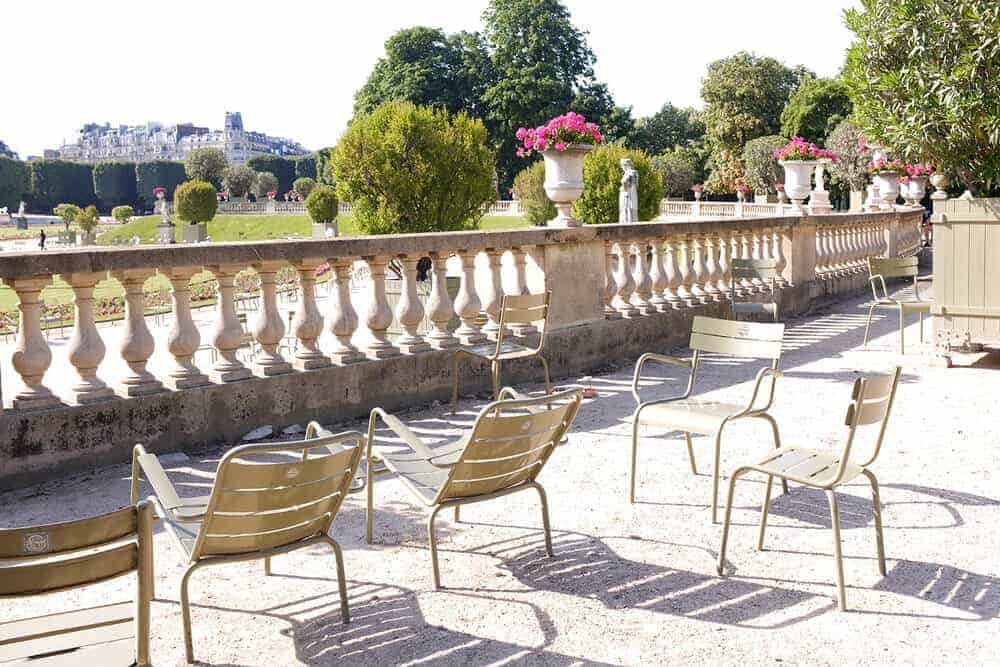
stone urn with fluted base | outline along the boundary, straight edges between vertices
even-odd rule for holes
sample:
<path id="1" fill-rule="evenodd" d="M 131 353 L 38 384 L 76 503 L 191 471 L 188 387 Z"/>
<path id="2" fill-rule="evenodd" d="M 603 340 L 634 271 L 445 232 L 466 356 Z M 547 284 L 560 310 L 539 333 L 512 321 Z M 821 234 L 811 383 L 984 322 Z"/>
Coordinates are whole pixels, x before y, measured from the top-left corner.
<path id="1" fill-rule="evenodd" d="M 910 177 L 910 179 L 903 194 L 904 198 L 909 205 L 914 206 L 920 206 L 923 199 L 926 194 L 927 180 L 926 176 L 919 175 Z"/>
<path id="2" fill-rule="evenodd" d="M 557 216 L 546 224 L 551 227 L 579 227 L 582 223 L 571 215 L 573 203 L 582 195 L 584 187 L 583 178 L 583 166 L 585 157 L 594 147 L 589 144 L 574 144 L 561 151 L 551 149 L 542 151 L 545 168 L 544 188 L 547 196 L 554 204 L 557 210 Z"/>
<path id="3" fill-rule="evenodd" d="M 811 178 L 818 163 L 818 160 L 789 160 L 779 162 L 785 171 L 784 188 L 785 193 L 792 203 L 792 212 L 801 215 L 805 213 L 803 206 L 804 200 L 809 196 L 811 189 Z"/>
<path id="4" fill-rule="evenodd" d="M 873 175 L 873 183 L 878 186 L 878 191 L 881 196 L 879 204 L 880 210 L 892 210 L 900 191 L 900 176 L 898 172 L 890 170 L 876 172 Z"/>

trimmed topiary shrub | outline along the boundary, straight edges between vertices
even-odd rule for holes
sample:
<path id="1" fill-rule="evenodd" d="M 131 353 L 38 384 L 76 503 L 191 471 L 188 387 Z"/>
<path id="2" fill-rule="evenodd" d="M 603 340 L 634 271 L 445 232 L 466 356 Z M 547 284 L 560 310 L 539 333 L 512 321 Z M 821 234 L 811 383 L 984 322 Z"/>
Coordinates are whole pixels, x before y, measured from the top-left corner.
<path id="1" fill-rule="evenodd" d="M 30 183 L 30 173 L 27 164 L 16 159 L 0 156 L 0 207 L 6 207 L 10 210 L 16 210 L 29 191 Z"/>
<path id="2" fill-rule="evenodd" d="M 305 205 L 307 211 L 313 222 L 319 224 L 332 222 L 337 217 L 339 209 L 339 201 L 333 188 L 327 185 L 319 184 L 314 187 L 306 198 Z"/>
<path id="3" fill-rule="evenodd" d="M 316 185 L 316 181 L 312 178 L 308 177 L 300 177 L 295 180 L 293 184 L 293 190 L 303 197 L 307 197 Z"/>
<path id="4" fill-rule="evenodd" d="M 135 214 L 135 212 L 132 206 L 124 205 L 117 206 L 112 209 L 111 214 L 114 219 L 120 223 L 124 224 L 128 223 Z"/>
<path id="5" fill-rule="evenodd" d="M 546 194 L 544 189 L 545 169 L 543 161 L 537 161 L 518 173 L 513 182 L 514 193 L 526 218 L 534 225 L 540 226 L 556 217 L 557 212 L 555 206 Z"/>
<path id="6" fill-rule="evenodd" d="M 96 202 L 91 165 L 53 159 L 41 159 L 29 163 L 30 176 L 29 193 L 32 209 L 39 211 L 50 211 L 59 203 L 65 202 L 83 206 Z"/>
<path id="7" fill-rule="evenodd" d="M 108 208 L 124 204 L 135 204 L 137 195 L 136 162 L 103 161 L 94 165 L 93 170 L 94 192 L 103 207 Z"/>
<path id="8" fill-rule="evenodd" d="M 269 172 L 261 172 L 257 174 L 256 183 L 254 187 L 255 194 L 260 198 L 268 197 L 268 193 L 277 192 L 279 188 L 279 183 L 277 177 L 273 174 Z"/>
<path id="9" fill-rule="evenodd" d="M 61 218 L 68 232 L 70 226 L 76 219 L 81 209 L 77 205 L 66 203 L 62 203 L 53 208 L 53 213 Z"/>
<path id="10" fill-rule="evenodd" d="M 186 176 L 184 164 L 180 162 L 160 160 L 136 163 L 137 196 L 144 202 L 152 202 L 156 199 L 152 188 L 162 187 L 166 190 L 165 197 L 171 200 L 177 187 L 186 180 Z"/>
<path id="11" fill-rule="evenodd" d="M 174 196 L 174 209 L 178 218 L 192 224 L 208 222 L 214 217 L 218 205 L 216 189 L 212 184 L 204 181 L 193 180 L 184 183 L 177 187 Z"/>
<path id="12" fill-rule="evenodd" d="M 317 181 L 317 154 L 311 154 L 295 159 L 295 176 L 298 178 L 310 178 Z"/>
<path id="13" fill-rule="evenodd" d="M 235 165 L 227 168 L 223 177 L 223 188 L 228 192 L 231 197 L 243 197 L 254 188 L 257 180 L 257 174 L 253 169 L 246 165 Z"/>
<path id="14" fill-rule="evenodd" d="M 280 193 L 284 193 L 292 189 L 293 183 L 296 177 L 296 163 L 295 159 L 266 155 L 253 156 L 246 164 L 257 172 L 267 172 L 273 174 L 277 179 L 277 185 L 275 189 Z"/>
<path id="15" fill-rule="evenodd" d="M 639 174 L 638 189 L 638 208 L 639 220 L 650 221 L 658 215 L 663 186 L 662 175 L 653 166 L 651 157 L 642 150 L 629 149 L 617 144 L 600 144 L 587 155 L 584 162 L 584 192 L 574 206 L 574 215 L 587 224 L 615 223 L 619 220 L 618 201 L 622 171 L 620 163 L 621 158 L 630 158 Z"/>
<path id="16" fill-rule="evenodd" d="M 477 227 L 485 204 L 495 199 L 496 194 L 492 183 L 495 157 L 487 142 L 486 129 L 482 122 L 461 112 L 451 117 L 447 111 L 417 106 L 404 100 L 384 103 L 368 114 L 355 117 L 339 141 L 333 156 L 333 169 L 338 197 L 352 204 L 352 217 L 362 232 L 370 234 L 410 233 L 459 230 Z"/>

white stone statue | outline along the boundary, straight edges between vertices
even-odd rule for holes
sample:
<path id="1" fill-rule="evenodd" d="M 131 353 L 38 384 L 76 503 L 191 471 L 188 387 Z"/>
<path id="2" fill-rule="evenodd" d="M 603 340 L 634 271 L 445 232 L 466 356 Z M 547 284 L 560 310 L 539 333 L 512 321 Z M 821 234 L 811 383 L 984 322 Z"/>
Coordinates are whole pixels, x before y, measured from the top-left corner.
<path id="1" fill-rule="evenodd" d="M 638 222 L 638 193 L 637 188 L 639 175 L 630 158 L 622 158 L 620 162 L 623 172 L 620 183 L 619 202 L 619 223 Z"/>

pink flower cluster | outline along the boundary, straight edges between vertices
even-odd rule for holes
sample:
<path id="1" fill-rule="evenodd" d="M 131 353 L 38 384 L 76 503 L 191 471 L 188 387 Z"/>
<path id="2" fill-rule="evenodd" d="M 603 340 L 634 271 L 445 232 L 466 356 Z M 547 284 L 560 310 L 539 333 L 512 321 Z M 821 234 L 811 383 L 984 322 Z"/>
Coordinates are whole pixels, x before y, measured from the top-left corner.
<path id="1" fill-rule="evenodd" d="M 695 192 L 699 192 L 703 191 L 705 185 L 701 184 L 696 184 L 691 187 L 691 190 Z"/>
<path id="2" fill-rule="evenodd" d="M 156 195 L 165 194 L 166 190 L 164 187 L 158 186 L 154 187 L 152 191 L 154 195 Z"/>
<path id="3" fill-rule="evenodd" d="M 808 142 L 799 136 L 793 136 L 790 142 L 784 147 L 773 152 L 774 156 L 783 161 L 811 161 L 823 159 L 829 159 L 835 161 L 839 159 L 839 155 L 832 151 L 818 147 L 815 143 Z"/>
<path id="4" fill-rule="evenodd" d="M 785 189 L 785 184 L 783 183 L 776 183 L 775 186 L 776 189 L 780 191 Z"/>
<path id="5" fill-rule="evenodd" d="M 933 166 L 923 163 L 908 164 L 905 165 L 907 174 L 911 177 L 922 176 L 928 176 L 935 171 Z"/>
<path id="6" fill-rule="evenodd" d="M 530 155 L 535 151 L 543 151 L 551 148 L 558 151 L 565 151 L 571 144 L 591 144 L 603 142 L 603 136 L 595 123 L 589 122 L 580 114 L 571 111 L 552 119 L 545 125 L 534 128 L 519 128 L 516 133 L 516 137 L 522 144 L 517 150 L 518 157 L 525 157 Z"/>
<path id="7" fill-rule="evenodd" d="M 907 165 L 899 159 L 889 160 L 884 155 L 879 155 L 874 159 L 868 163 L 867 168 L 870 173 L 889 172 L 894 172 L 900 175 L 905 175 L 907 172 Z"/>
<path id="8" fill-rule="evenodd" d="M 739 192 L 747 193 L 751 190 L 750 189 L 747 185 L 741 184 L 739 184 L 735 186 L 735 190 Z"/>

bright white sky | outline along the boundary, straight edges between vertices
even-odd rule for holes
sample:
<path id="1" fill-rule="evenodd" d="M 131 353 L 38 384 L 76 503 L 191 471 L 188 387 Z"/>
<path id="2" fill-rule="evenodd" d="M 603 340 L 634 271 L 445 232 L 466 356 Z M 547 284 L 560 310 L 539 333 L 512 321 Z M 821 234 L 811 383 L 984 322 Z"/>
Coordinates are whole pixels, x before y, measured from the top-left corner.
<path id="1" fill-rule="evenodd" d="M 285 4 L 255 0 L 100 0 L 91 3 L 68 0 L 3 0 L 0 10 L 5 97 L 0 103 L 0 137 L 23 157 L 72 141 L 78 128 L 88 121 L 125 124 L 190 122 L 221 129 L 225 110 L 241 111 L 247 129 L 293 138 L 312 150 L 335 143 L 350 117 L 354 92 L 363 84 L 387 37 L 400 28 L 416 25 L 440 27 L 447 31 L 478 30 L 487 0 L 365 0 L 361 1 L 301 0 Z M 747 0 L 632 0 L 565 0 L 576 26 L 589 32 L 589 43 L 597 57 L 596 74 L 608 84 L 618 104 L 631 105 L 636 116 L 653 114 L 666 100 L 680 106 L 700 106 L 699 83 L 709 62 L 744 49 L 771 56 L 791 65 L 803 64 L 823 76 L 838 72 L 851 36 L 842 23 L 842 10 L 858 1 Z"/>

